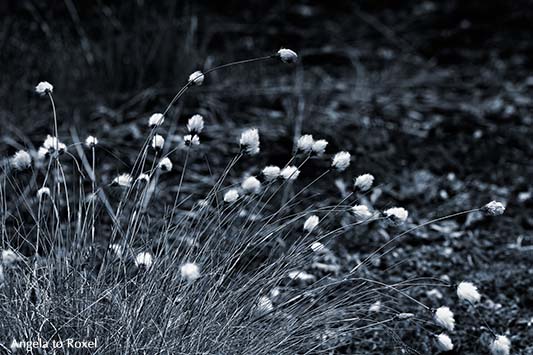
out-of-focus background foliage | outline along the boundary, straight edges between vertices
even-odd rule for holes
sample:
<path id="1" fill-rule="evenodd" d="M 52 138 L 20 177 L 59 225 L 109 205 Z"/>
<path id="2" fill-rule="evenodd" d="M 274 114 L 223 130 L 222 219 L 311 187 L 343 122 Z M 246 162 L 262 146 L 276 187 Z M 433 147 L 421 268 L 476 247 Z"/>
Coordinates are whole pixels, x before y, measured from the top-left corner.
<path id="1" fill-rule="evenodd" d="M 395 258 L 404 262 L 391 270 L 383 259 L 383 278 L 448 275 L 452 280 L 477 280 L 486 298 L 481 310 L 500 333 L 511 329 L 514 350 L 533 351 L 527 340 L 533 338 L 533 296 L 532 273 L 533 241 L 532 190 L 533 84 L 532 1 L 386 1 L 233 1 L 55 1 L 5 0 L 0 3 L 0 154 L 7 155 L 22 147 L 38 146 L 52 129 L 49 102 L 34 96 L 33 87 L 43 79 L 54 84 L 63 140 L 68 141 L 74 127 L 81 137 L 91 133 L 127 164 L 133 160 L 146 130 L 147 116 L 163 109 L 191 72 L 230 61 L 269 54 L 284 46 L 298 51 L 301 61 L 296 67 L 270 63 L 240 67 L 214 73 L 202 87 L 192 89 L 170 116 L 180 126 L 193 112 L 203 113 L 208 124 L 204 147 L 230 153 L 241 127 L 259 126 L 265 151 L 260 162 L 283 163 L 290 155 L 294 138 L 305 132 L 329 140 L 328 152 L 344 149 L 353 152 L 352 176 L 371 171 L 380 185 L 373 200 L 377 205 L 394 201 L 408 208 L 416 222 L 497 199 L 507 202 L 506 217 L 492 221 L 471 217 L 452 221 L 418 233 L 398 248 Z M 375 248 L 388 236 L 354 235 L 347 252 Z M 477 347 L 480 333 L 464 327 L 463 352 Z M 332 185 L 321 186 L 323 196 L 339 197 L 339 188 Z M 109 181 L 118 169 L 110 164 L 102 166 L 102 178 Z M 224 164 L 228 157 L 211 154 L 214 164 Z"/>

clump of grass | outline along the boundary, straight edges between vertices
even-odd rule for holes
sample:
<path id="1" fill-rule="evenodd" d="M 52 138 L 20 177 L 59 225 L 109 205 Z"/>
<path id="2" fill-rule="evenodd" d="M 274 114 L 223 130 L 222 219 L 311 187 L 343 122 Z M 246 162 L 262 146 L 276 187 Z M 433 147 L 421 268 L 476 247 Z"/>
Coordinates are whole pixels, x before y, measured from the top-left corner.
<path id="1" fill-rule="evenodd" d="M 89 136 L 83 144 L 79 140 L 68 146 L 60 141 L 52 85 L 42 82 L 35 91 L 49 98 L 52 107 L 54 133 L 35 154 L 35 165 L 28 152 L 19 152 L 4 164 L 1 177 L 2 227 L 2 263 L 0 267 L 0 319 L 2 339 L 27 340 L 97 339 L 99 353 L 152 353 L 189 354 L 193 353 L 300 354 L 330 353 L 338 349 L 356 345 L 369 332 L 411 322 L 420 325 L 435 339 L 437 349 L 452 350 L 452 340 L 446 333 L 436 334 L 438 326 L 453 332 L 455 325 L 453 313 L 446 305 L 434 310 L 410 295 L 410 289 L 435 284 L 435 278 L 420 278 L 389 285 L 368 277 L 361 270 L 392 250 L 394 243 L 413 230 L 443 219 L 482 210 L 492 215 L 503 214 L 503 205 L 493 202 L 484 207 L 461 212 L 413 227 L 397 235 L 350 269 L 336 265 L 335 243 L 348 231 L 371 222 L 399 226 L 407 222 L 410 214 L 401 207 L 372 212 L 359 198 L 373 187 L 374 177 L 368 173 L 357 177 L 352 191 L 336 203 L 325 206 L 311 193 L 317 182 L 343 173 L 351 164 L 351 154 L 343 150 L 329 157 L 326 153 L 327 141 L 304 134 L 298 141 L 298 149 L 282 167 L 271 165 L 261 167 L 258 158 L 262 149 L 259 130 L 246 128 L 235 141 L 236 153 L 221 173 L 213 172 L 213 182 L 209 191 L 196 194 L 183 193 L 184 182 L 192 160 L 204 158 L 196 152 L 206 125 L 202 116 L 195 115 L 189 119 L 181 144 L 170 148 L 165 129 L 171 107 L 192 87 L 204 84 L 211 72 L 232 66 L 277 59 L 289 64 L 299 59 L 294 51 L 282 48 L 277 54 L 235 62 L 192 74 L 164 111 L 149 116 L 147 134 L 131 167 L 107 183 L 98 178 L 98 154 L 104 154 L 97 137 Z M 301 169 L 311 160 L 329 160 L 328 167 L 314 176 L 304 176 Z M 460 299 L 472 302 L 480 299 L 475 286 L 462 282 L 457 292 Z M 508 353 L 509 339 L 494 334 L 493 353 Z M 381 306 L 382 299 L 399 297 L 412 303 L 419 313 L 407 312 L 398 301 Z M 242 163 L 254 165 L 253 171 L 240 179 L 232 178 Z M 352 222 L 340 226 L 338 222 L 345 215 L 352 215 Z M 15 352 L 15 347 L 3 344 L 4 351 Z M 164 174 L 179 171 L 177 180 Z M 439 281 L 441 287 L 453 286 Z"/>

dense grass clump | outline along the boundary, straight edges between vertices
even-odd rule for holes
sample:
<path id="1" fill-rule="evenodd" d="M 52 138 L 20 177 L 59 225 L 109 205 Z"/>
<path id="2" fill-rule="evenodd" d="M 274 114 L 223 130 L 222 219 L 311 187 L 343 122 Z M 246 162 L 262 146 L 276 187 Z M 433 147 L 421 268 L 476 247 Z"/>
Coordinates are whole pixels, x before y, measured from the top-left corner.
<path id="1" fill-rule="evenodd" d="M 110 154 L 93 135 L 82 141 L 73 133 L 71 145 L 64 143 L 59 135 L 52 85 L 43 81 L 35 91 L 51 101 L 53 116 L 53 131 L 37 151 L 22 150 L 2 163 L 1 190 L 2 263 L 0 267 L 0 338 L 11 342 L 0 345 L 6 352 L 16 352 L 22 341 L 96 340 L 96 353 L 109 354 L 159 353 L 168 354 L 285 354 L 352 353 L 358 348 L 375 349 L 377 344 L 369 344 L 370 334 L 380 329 L 383 348 L 407 328 L 420 327 L 434 347 L 444 351 L 454 349 L 453 338 L 441 331 L 454 332 L 455 320 L 450 301 L 435 310 L 409 294 L 412 289 L 428 286 L 455 287 L 456 281 L 447 282 L 430 276 L 385 283 L 369 276 L 366 270 L 376 259 L 391 252 L 404 235 L 430 223 L 468 213 L 503 214 L 504 206 L 497 202 L 398 231 L 409 220 L 409 212 L 400 206 L 377 211 L 365 202 L 375 180 L 371 174 L 359 175 L 339 201 L 315 194 L 314 188 L 319 181 L 333 181 L 351 165 L 352 155 L 346 151 L 329 154 L 326 140 L 303 134 L 289 160 L 281 166 L 258 163 L 263 148 L 259 131 L 252 126 L 227 135 L 234 143 L 234 155 L 223 170 L 200 176 L 190 168 L 191 162 L 219 154 L 216 149 L 201 151 L 204 130 L 210 130 L 201 115 L 193 115 L 184 128 L 172 128 L 181 134 L 170 134 L 171 108 L 192 87 L 204 84 L 211 72 L 232 66 L 277 60 L 290 65 L 298 60 L 297 53 L 283 48 L 275 54 L 232 63 L 193 73 L 162 113 L 151 114 L 137 156 L 109 182 L 99 178 L 99 157 Z M 334 243 L 347 233 L 369 223 L 397 233 L 364 259 L 341 262 Z M 458 297 L 473 309 L 481 297 L 473 283 L 462 281 L 457 290 Z M 494 354 L 509 354 L 509 338 L 495 333 L 487 326 L 492 338 L 491 348 Z M 210 185 L 207 191 L 185 191 L 184 181 L 187 174 Z M 307 176 L 303 169 L 314 160 L 325 168 Z M 234 175 L 248 165 L 245 174 Z"/>

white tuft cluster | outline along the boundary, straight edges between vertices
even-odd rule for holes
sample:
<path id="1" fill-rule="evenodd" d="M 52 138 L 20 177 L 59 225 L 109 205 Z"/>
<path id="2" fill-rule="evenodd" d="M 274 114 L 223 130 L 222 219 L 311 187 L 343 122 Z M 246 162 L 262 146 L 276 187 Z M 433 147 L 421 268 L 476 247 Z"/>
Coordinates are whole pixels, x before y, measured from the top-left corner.
<path id="1" fill-rule="evenodd" d="M 48 135 L 44 142 L 43 141 L 43 146 L 42 146 L 47 153 L 44 155 L 46 155 L 50 152 L 55 152 L 57 146 L 58 153 L 62 153 L 66 151 L 67 148 L 65 144 L 59 141 L 56 137 Z"/>
<path id="2" fill-rule="evenodd" d="M 158 164 L 159 169 L 164 172 L 168 172 L 168 171 L 172 170 L 173 165 L 171 161 L 168 157 L 164 157 L 166 158 L 161 159 Z"/>
<path id="3" fill-rule="evenodd" d="M 204 120 L 202 116 L 198 114 L 194 114 L 188 121 L 187 126 L 188 131 L 192 134 L 200 134 L 202 131 L 204 127 Z"/>
<path id="4" fill-rule="evenodd" d="M 288 180 L 296 180 L 300 173 L 300 171 L 297 167 L 293 166 L 287 166 L 280 171 L 280 175 L 281 175 L 283 179 Z"/>
<path id="5" fill-rule="evenodd" d="M 44 95 L 48 93 L 49 92 L 53 92 L 53 85 L 46 81 L 42 82 L 39 82 L 37 86 L 35 88 L 35 92 L 41 95 Z"/>
<path id="6" fill-rule="evenodd" d="M 138 268 L 142 267 L 147 269 L 151 267 L 153 263 L 153 259 L 152 255 L 148 252 L 140 252 L 135 258 L 135 264 Z"/>
<path id="7" fill-rule="evenodd" d="M 483 207 L 483 211 L 487 213 L 488 215 L 495 216 L 501 215 L 503 214 L 505 210 L 505 206 L 500 202 L 495 201 L 491 201 Z"/>
<path id="8" fill-rule="evenodd" d="M 188 146 L 200 145 L 200 140 L 198 135 L 194 134 L 195 135 L 186 135 L 183 137 L 185 145 Z"/>
<path id="9" fill-rule="evenodd" d="M 241 186 L 243 190 L 247 193 L 259 193 L 261 189 L 261 184 L 259 180 L 255 177 L 253 176 L 249 176 L 251 177 L 247 177 L 242 183 Z"/>
<path id="10" fill-rule="evenodd" d="M 509 338 L 503 335 L 498 335 L 495 339 L 491 344 L 490 348 L 493 355 L 509 355 L 510 351 L 511 343 Z"/>
<path id="11" fill-rule="evenodd" d="M 273 310 L 273 305 L 271 300 L 266 296 L 261 296 L 258 300 L 255 311 L 256 311 L 257 315 L 262 316 L 260 315 L 265 315 L 269 313 Z"/>
<path id="12" fill-rule="evenodd" d="M 236 201 L 239 197 L 239 194 L 237 190 L 235 189 L 231 189 L 225 193 L 224 196 L 224 201 L 227 203 L 232 203 Z"/>
<path id="13" fill-rule="evenodd" d="M 441 326 L 450 331 L 453 331 L 455 326 L 455 321 L 453 312 L 447 307 L 443 306 L 444 307 L 440 307 L 435 311 L 435 315 L 434 317 L 437 324 Z"/>
<path id="14" fill-rule="evenodd" d="M 279 167 L 275 166 L 266 166 L 262 171 L 262 173 L 267 181 L 272 181 L 276 179 L 280 176 L 281 169 Z"/>
<path id="15" fill-rule="evenodd" d="M 453 350 L 454 345 L 452 341 L 448 335 L 444 333 L 442 333 L 437 336 L 437 346 L 439 350 L 444 352 Z"/>
<path id="16" fill-rule="evenodd" d="M 307 153 L 311 153 L 313 149 L 314 140 L 312 135 L 303 135 L 298 139 L 297 144 L 297 149 L 303 152 Z"/>
<path id="17" fill-rule="evenodd" d="M 277 54 L 282 61 L 282 62 L 290 64 L 296 63 L 298 59 L 298 55 L 293 50 L 284 48 L 280 48 L 282 49 L 278 50 Z"/>
<path id="18" fill-rule="evenodd" d="M 96 137 L 92 136 L 88 136 L 85 141 L 85 143 L 86 147 L 90 148 L 94 148 L 98 143 L 98 139 Z"/>
<path id="19" fill-rule="evenodd" d="M 465 300 L 471 303 L 475 303 L 479 301 L 481 297 L 476 286 L 473 284 L 469 282 L 464 282 L 464 281 L 460 283 L 459 284 L 457 288 L 457 295 L 461 300 Z"/>
<path id="20" fill-rule="evenodd" d="M 153 128 L 154 127 L 162 125 L 164 122 L 164 115 L 160 113 L 155 113 L 151 115 L 149 119 L 149 127 Z"/>
<path id="21" fill-rule="evenodd" d="M 137 178 L 136 181 L 140 183 L 148 183 L 150 181 L 150 177 L 149 175 L 145 173 L 141 173 Z"/>
<path id="22" fill-rule="evenodd" d="M 368 219 L 373 216 L 372 215 L 371 211 L 369 209 L 366 205 L 356 205 L 351 208 L 351 211 L 358 220 L 363 221 Z"/>
<path id="23" fill-rule="evenodd" d="M 318 225 L 319 223 L 319 217 L 315 215 L 311 215 L 313 216 L 308 217 L 305 222 L 303 227 L 304 231 L 311 233 Z"/>
<path id="24" fill-rule="evenodd" d="M 113 185 L 117 185 L 121 187 L 127 187 L 131 186 L 133 180 L 131 176 L 129 174 L 125 173 L 123 174 L 122 174 L 117 177 L 115 177 L 112 183 Z"/>
<path id="25" fill-rule="evenodd" d="M 350 164 L 350 163 L 351 154 L 345 151 L 342 151 L 334 155 L 334 157 L 332 163 L 332 167 L 338 170 L 339 171 L 344 171 Z"/>
<path id="26" fill-rule="evenodd" d="M 365 174 L 358 176 L 355 181 L 355 188 L 356 188 L 362 191 L 366 191 L 370 189 L 371 188 L 374 181 L 374 176 L 370 174 Z"/>
<path id="27" fill-rule="evenodd" d="M 257 128 L 249 129 L 244 131 L 241 135 L 240 140 L 240 146 L 245 150 L 248 155 L 254 155 L 258 154 L 260 150 L 259 146 L 260 146 L 259 134 Z"/>
<path id="28" fill-rule="evenodd" d="M 152 142 L 152 148 L 156 150 L 157 151 L 161 150 L 163 148 L 165 141 L 164 137 L 158 134 L 157 134 L 153 137 Z"/>
<path id="29" fill-rule="evenodd" d="M 311 244 L 310 247 L 313 252 L 318 253 L 326 250 L 325 246 L 321 243 L 319 242 L 315 242 Z"/>
<path id="30" fill-rule="evenodd" d="M 192 84 L 197 85 L 199 86 L 203 84 L 205 78 L 204 74 L 200 71 L 196 71 L 189 75 L 188 81 L 194 83 Z"/>
<path id="31" fill-rule="evenodd" d="M 397 224 L 401 224 L 405 222 L 407 220 L 408 216 L 408 211 L 405 209 L 401 207 L 394 207 L 384 211 L 384 215 L 388 218 L 394 223 Z"/>
<path id="32" fill-rule="evenodd" d="M 312 149 L 313 153 L 314 153 L 319 156 L 325 153 L 326 148 L 328 144 L 327 140 L 321 139 L 313 142 Z"/>
<path id="33" fill-rule="evenodd" d="M 197 264 L 189 262 L 185 263 L 180 266 L 180 271 L 181 277 L 185 279 L 190 282 L 197 280 L 201 275 L 200 268 Z"/>
<path id="34" fill-rule="evenodd" d="M 40 202 L 45 196 L 50 196 L 50 189 L 47 187 L 41 187 L 37 192 L 37 197 Z"/>
<path id="35" fill-rule="evenodd" d="M 19 150 L 19 151 L 15 153 L 13 157 L 11 159 L 11 165 L 14 169 L 19 170 L 25 170 L 31 167 L 31 164 L 32 160 L 30 155 L 27 151 L 23 150 Z"/>

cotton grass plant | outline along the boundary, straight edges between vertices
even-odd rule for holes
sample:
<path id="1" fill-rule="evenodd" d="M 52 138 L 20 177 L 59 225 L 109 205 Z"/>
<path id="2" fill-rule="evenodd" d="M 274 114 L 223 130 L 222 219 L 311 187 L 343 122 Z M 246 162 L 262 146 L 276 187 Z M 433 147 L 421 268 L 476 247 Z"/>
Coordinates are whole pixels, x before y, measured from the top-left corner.
<path id="1" fill-rule="evenodd" d="M 353 190 L 340 200 L 326 206 L 308 196 L 316 184 L 346 173 L 352 159 L 350 152 L 327 153 L 328 141 L 304 134 L 298 141 L 296 151 L 284 166 L 259 165 L 262 148 L 260 132 L 256 127 L 244 128 L 235 140 L 237 152 L 221 172 L 215 172 L 209 191 L 193 194 L 182 191 L 191 161 L 203 159 L 195 150 L 209 126 L 201 115 L 193 115 L 183 129 L 183 147 L 170 147 L 166 123 L 173 120 L 171 108 L 189 89 L 209 82 L 211 72 L 233 66 L 273 60 L 294 64 L 299 56 L 292 50 L 282 49 L 275 54 L 231 63 L 192 74 L 163 112 L 149 115 L 145 139 L 132 165 L 107 181 L 99 177 L 98 156 L 105 153 L 97 137 L 91 136 L 68 145 L 60 140 L 52 84 L 40 82 L 35 92 L 48 98 L 52 106 L 53 136 L 46 137 L 33 162 L 30 153 L 21 150 L 3 164 L 0 195 L 2 204 L 1 322 L 0 339 L 55 340 L 76 337 L 98 340 L 98 354 L 144 353 L 163 354 L 302 354 L 331 353 L 336 349 L 355 347 L 368 332 L 397 328 L 409 322 L 424 324 L 429 339 L 434 336 L 436 349 L 450 350 L 454 347 L 452 338 L 441 330 L 454 331 L 455 317 L 448 306 L 432 309 L 410 295 L 413 288 L 435 285 L 445 288 L 453 286 L 430 278 L 411 279 L 395 284 L 384 284 L 360 271 L 372 265 L 372 260 L 387 255 L 406 234 L 436 221 L 482 210 L 493 216 L 503 213 L 504 206 L 498 203 L 444 217 L 404 230 L 358 263 L 346 269 L 333 265 L 335 244 L 344 234 L 368 223 L 383 223 L 384 228 L 401 228 L 408 220 L 409 212 L 400 206 L 372 212 L 359 198 L 371 189 L 375 178 L 368 173 L 355 178 Z M 479 301 L 477 287 L 462 282 L 456 292 L 460 300 Z M 409 312 L 399 307 L 382 307 L 381 299 L 399 297 L 412 304 L 418 313 Z M 494 334 L 491 352 L 505 354 L 510 346 L 508 338 Z M 311 160 L 321 160 L 326 168 L 314 176 L 304 176 L 302 168 Z M 236 180 L 239 164 L 256 162 L 255 171 Z M 346 214 L 354 219 L 347 226 L 337 223 Z M 3 344 L 3 352 L 17 351 Z"/>

